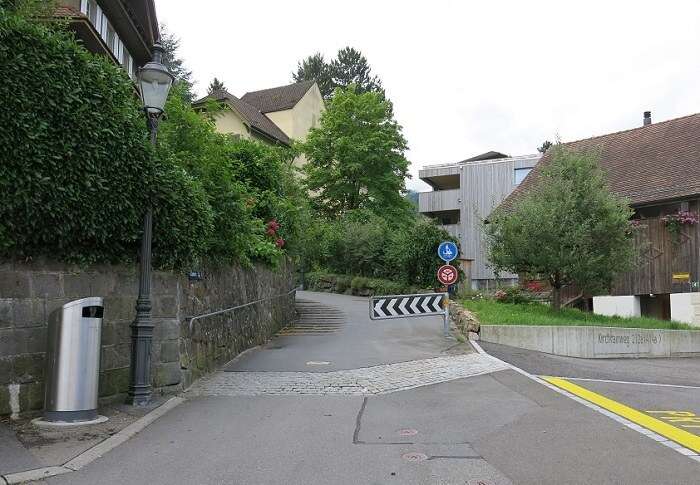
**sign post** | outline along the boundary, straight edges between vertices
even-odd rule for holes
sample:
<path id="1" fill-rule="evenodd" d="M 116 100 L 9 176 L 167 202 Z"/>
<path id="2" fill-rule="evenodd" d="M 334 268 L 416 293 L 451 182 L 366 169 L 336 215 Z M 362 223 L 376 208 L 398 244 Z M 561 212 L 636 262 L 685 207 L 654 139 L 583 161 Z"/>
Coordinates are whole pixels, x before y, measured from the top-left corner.
<path id="1" fill-rule="evenodd" d="M 446 263 L 439 268 L 437 274 L 438 281 L 448 288 L 457 282 L 459 274 L 456 268 L 448 264 L 457 258 L 459 250 L 456 244 L 450 241 L 443 241 L 438 247 L 438 256 Z M 443 303 L 445 308 L 444 319 L 444 337 L 449 338 L 449 290 Z"/>

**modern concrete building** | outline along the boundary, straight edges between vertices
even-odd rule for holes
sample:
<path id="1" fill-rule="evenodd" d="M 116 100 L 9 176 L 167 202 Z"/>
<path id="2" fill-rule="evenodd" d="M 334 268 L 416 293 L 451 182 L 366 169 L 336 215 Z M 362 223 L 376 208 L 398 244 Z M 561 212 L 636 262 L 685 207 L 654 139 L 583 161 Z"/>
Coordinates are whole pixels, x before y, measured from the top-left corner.
<path id="1" fill-rule="evenodd" d="M 468 285 L 475 289 L 495 287 L 496 276 L 488 264 L 482 224 L 489 215 L 515 188 L 538 162 L 540 154 L 511 157 L 498 152 L 488 152 L 457 163 L 426 166 L 419 173 L 419 177 L 433 188 L 432 192 L 419 193 L 419 212 L 438 220 L 443 227 L 460 241 L 460 259 L 463 271 L 470 281 Z M 517 274 L 500 274 L 499 277 L 507 281 L 517 280 Z"/>
<path id="2" fill-rule="evenodd" d="M 134 80 L 138 69 L 152 59 L 151 47 L 158 41 L 160 36 L 154 1 L 150 0 L 58 0 L 54 16 L 68 21 L 68 25 L 75 33 L 77 38 L 88 51 L 106 56 L 124 68 Z"/>
<path id="3" fill-rule="evenodd" d="M 219 132 L 263 141 L 267 143 L 291 146 L 293 141 L 304 141 L 310 129 L 316 127 L 325 108 L 322 96 L 315 81 L 305 81 L 299 83 L 257 91 L 249 92 L 239 98 L 224 90 L 216 91 L 194 102 L 194 106 L 201 109 L 207 101 L 211 100 L 221 103 L 225 109 L 216 115 L 215 122 Z M 306 163 L 306 158 L 302 154 L 293 161 L 299 167 Z"/>

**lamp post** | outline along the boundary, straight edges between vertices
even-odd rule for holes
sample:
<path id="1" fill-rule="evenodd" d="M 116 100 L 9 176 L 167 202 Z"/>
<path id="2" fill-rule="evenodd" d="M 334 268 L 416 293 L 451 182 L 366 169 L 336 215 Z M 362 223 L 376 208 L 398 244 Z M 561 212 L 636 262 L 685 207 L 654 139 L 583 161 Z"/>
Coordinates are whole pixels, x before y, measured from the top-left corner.
<path id="1" fill-rule="evenodd" d="M 132 345 L 131 350 L 130 383 L 128 393 L 128 402 L 133 405 L 143 406 L 150 402 L 152 391 L 150 376 L 150 359 L 153 329 L 151 317 L 151 302 L 150 295 L 151 271 L 152 208 L 150 203 L 144 216 L 143 229 L 139 259 L 139 293 L 136 304 L 136 317 L 131 326 Z M 150 134 L 151 145 L 155 146 L 159 119 L 163 112 L 165 103 L 174 78 L 162 63 L 163 47 L 156 43 L 153 47 L 153 59 L 139 70 L 138 83 Z"/>

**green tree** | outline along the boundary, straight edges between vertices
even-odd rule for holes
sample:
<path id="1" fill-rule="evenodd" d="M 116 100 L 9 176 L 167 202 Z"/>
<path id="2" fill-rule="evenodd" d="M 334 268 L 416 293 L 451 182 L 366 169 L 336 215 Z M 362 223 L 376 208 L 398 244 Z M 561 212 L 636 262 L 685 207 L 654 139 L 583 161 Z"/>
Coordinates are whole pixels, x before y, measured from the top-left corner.
<path id="1" fill-rule="evenodd" d="M 545 140 L 540 147 L 537 148 L 538 152 L 542 153 L 543 154 L 551 147 L 553 146 L 553 143 L 548 140 Z"/>
<path id="2" fill-rule="evenodd" d="M 208 87 L 208 93 L 211 94 L 217 91 L 221 91 L 226 90 L 226 88 L 223 82 L 219 80 L 215 77 L 211 82 Z"/>
<path id="3" fill-rule="evenodd" d="M 542 167 L 535 187 L 515 202 L 513 208 L 497 210 L 484 227 L 489 244 L 489 258 L 496 271 L 505 270 L 520 274 L 547 277 L 552 287 L 552 307 L 558 311 L 561 306 L 561 288 L 573 284 L 585 292 L 595 292 L 608 288 L 616 276 L 631 266 L 634 256 L 631 224 L 629 220 L 632 214 L 627 201 L 611 193 L 607 186 L 604 174 L 598 163 L 598 154 L 591 152 L 576 152 L 557 144 L 549 152 L 549 163 Z"/>
<path id="4" fill-rule="evenodd" d="M 384 91 L 381 80 L 376 75 L 372 76 L 371 69 L 365 56 L 359 51 L 351 47 L 346 47 L 339 50 L 336 58 L 330 64 L 330 70 L 333 81 L 335 87 L 348 88 L 353 86 L 357 93 L 376 92 L 384 95 Z"/>
<path id="5" fill-rule="evenodd" d="M 396 209 L 404 212 L 408 202 L 401 196 L 405 189 L 405 179 L 408 175 L 408 162 L 404 155 L 407 145 L 400 126 L 393 118 L 390 104 L 377 92 L 358 93 L 351 87 L 345 90 L 337 89 L 331 101 L 321 117 L 320 126 L 309 132 L 306 142 L 300 145 L 300 149 L 307 155 L 309 161 L 304 168 L 306 176 L 305 184 L 314 195 L 313 199 L 317 208 L 329 216 L 334 217 L 354 209 L 369 209 L 385 215 Z"/>
<path id="6" fill-rule="evenodd" d="M 175 77 L 175 82 L 183 86 L 182 90 L 178 91 L 187 101 L 192 102 L 194 96 L 192 92 L 193 84 L 191 78 L 192 72 L 185 67 L 183 59 L 179 57 L 180 39 L 173 34 L 169 32 L 165 24 L 160 24 L 160 42 L 164 50 L 162 62 Z"/>
<path id="7" fill-rule="evenodd" d="M 321 53 L 317 53 L 304 59 L 298 63 L 297 70 L 292 76 L 295 82 L 310 80 L 316 81 L 325 100 L 329 100 L 333 95 L 336 88 L 348 88 L 352 85 L 358 93 L 371 92 L 378 92 L 384 94 L 382 83 L 378 76 L 372 74 L 368 61 L 359 51 L 351 47 L 346 47 L 339 50 L 335 59 L 327 62 Z"/>
<path id="8" fill-rule="evenodd" d="M 298 62 L 297 71 L 291 75 L 296 82 L 315 80 L 324 99 L 328 99 L 332 96 L 335 86 L 332 78 L 329 64 L 325 61 L 324 56 L 320 53 L 316 53 Z"/>

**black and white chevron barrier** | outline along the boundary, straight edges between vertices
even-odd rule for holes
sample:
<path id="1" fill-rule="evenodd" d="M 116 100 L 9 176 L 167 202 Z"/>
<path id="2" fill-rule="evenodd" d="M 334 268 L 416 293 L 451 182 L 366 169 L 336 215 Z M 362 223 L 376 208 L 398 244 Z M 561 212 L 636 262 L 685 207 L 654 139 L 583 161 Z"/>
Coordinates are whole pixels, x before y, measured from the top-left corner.
<path id="1" fill-rule="evenodd" d="M 375 320 L 399 318 L 424 316 L 435 315 L 446 315 L 447 310 L 445 305 L 448 295 L 445 293 L 432 293 L 430 294 L 396 295 L 386 296 L 375 296 L 370 298 L 370 319 Z"/>

